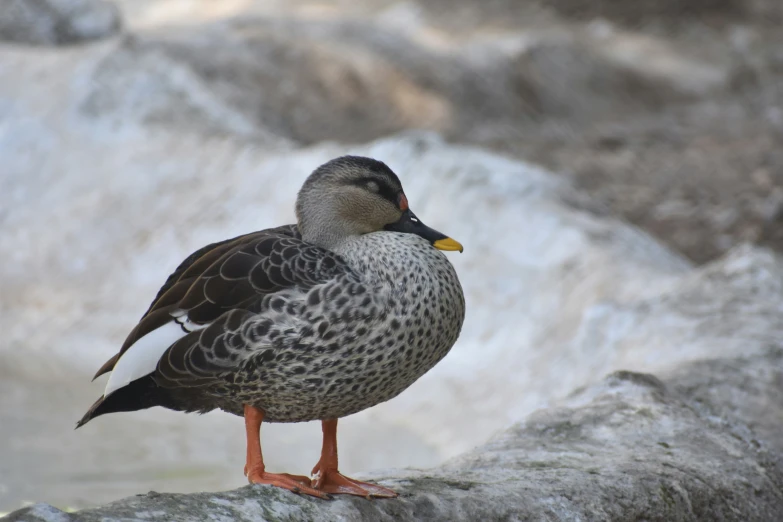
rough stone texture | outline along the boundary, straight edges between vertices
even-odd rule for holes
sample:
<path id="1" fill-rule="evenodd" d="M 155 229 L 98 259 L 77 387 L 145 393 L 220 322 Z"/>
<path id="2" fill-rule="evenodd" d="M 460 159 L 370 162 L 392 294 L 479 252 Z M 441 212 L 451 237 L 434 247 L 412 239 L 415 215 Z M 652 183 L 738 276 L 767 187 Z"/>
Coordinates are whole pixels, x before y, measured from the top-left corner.
<path id="1" fill-rule="evenodd" d="M 253 49 L 262 42 L 274 49 L 285 48 L 272 68 L 297 81 L 267 82 L 252 59 L 230 56 L 215 68 L 207 52 L 191 57 L 188 30 L 163 46 L 166 55 L 176 48 L 178 65 L 192 64 L 198 76 L 201 62 L 218 76 L 205 82 L 224 90 L 234 76 L 244 83 L 258 75 L 259 90 L 243 89 L 248 102 L 261 97 L 258 92 L 287 103 L 301 98 L 313 118 L 312 129 L 298 115 L 286 130 L 312 143 L 325 130 L 329 139 L 366 141 L 373 132 L 412 126 L 438 130 L 452 139 L 491 147 L 568 175 L 614 213 L 648 231 L 699 264 L 714 259 L 740 243 L 753 242 L 783 250 L 783 153 L 777 145 L 783 138 L 782 3 L 776 0 L 638 0 L 476 1 L 426 0 L 364 0 L 360 3 L 345 0 L 225 1 L 218 6 L 207 0 L 121 0 L 144 43 L 159 46 L 161 28 L 187 18 L 204 24 L 193 33 L 231 34 L 230 42 L 212 37 L 211 49 Z M 349 82 L 322 74 L 331 60 Z M 385 84 L 398 86 L 404 97 L 389 96 Z M 324 53 L 312 51 L 311 30 Z M 351 95 L 348 102 L 331 90 L 338 87 Z M 241 21 L 214 23 L 215 19 L 233 16 Z M 282 29 L 283 38 L 272 37 L 274 25 Z M 335 116 L 334 106 L 351 109 Z M 280 121 L 273 107 L 269 121 Z"/>
<path id="2" fill-rule="evenodd" d="M 720 25 L 738 21 L 746 22 L 750 20 L 774 24 L 778 22 L 783 11 L 779 3 L 772 0 L 635 0 L 631 3 L 619 0 L 550 0 L 541 3 L 551 8 L 559 14 L 571 19 L 588 20 L 596 18 L 605 18 L 633 28 L 646 24 L 656 23 L 680 26 L 698 21 L 704 24 Z"/>
<path id="3" fill-rule="evenodd" d="M 79 85 L 78 107 L 111 127 L 138 121 L 165 126 L 186 126 L 207 133 L 237 134 L 266 142 L 274 135 L 307 144 L 328 140 L 363 142 L 408 128 L 436 130 L 450 139 L 491 147 L 568 175 L 613 212 L 638 225 L 698 263 L 712 260 L 744 241 L 783 249 L 783 153 L 777 145 L 783 138 L 783 73 L 779 24 L 783 4 L 774 0 L 604 1 L 523 2 L 518 0 L 471 2 L 365 0 L 359 4 L 342 0 L 241 1 L 121 0 L 130 20 L 130 37 L 105 55 L 89 51 L 83 65 L 95 74 Z"/>
<path id="4" fill-rule="evenodd" d="M 231 492 L 182 495 L 151 493 L 115 502 L 103 507 L 67 514 L 43 503 L 12 513 L 3 520 L 14 521 L 202 520 L 207 519 L 252 521 L 301 520 L 400 520 L 457 521 L 492 520 L 689 521 L 718 520 L 752 522 L 777 520 L 783 507 L 783 464 L 779 435 L 768 441 L 751 424 L 783 416 L 783 367 L 783 349 L 778 347 L 752 357 L 690 364 L 663 381 L 650 374 L 619 371 L 599 383 L 572 395 L 558 407 L 533 413 L 528 419 L 493 437 L 486 445 L 430 471 L 402 472 L 375 479 L 402 492 L 401 498 L 385 502 L 343 497 L 331 502 L 304 498 L 265 486 L 248 486 Z M 738 408 L 737 395 L 753 400 L 757 408 Z M 705 380 L 705 373 L 720 385 Z"/>
<path id="5" fill-rule="evenodd" d="M 618 35 L 562 31 L 511 33 L 502 39 L 455 41 L 441 47 L 422 40 L 416 26 L 404 32 L 379 20 L 324 20 L 245 17 L 193 27 L 151 29 L 128 37 L 96 62 L 78 109 L 97 118 L 130 117 L 159 125 L 179 126 L 197 116 L 197 129 L 246 135 L 261 127 L 305 145 L 325 140 L 362 142 L 408 128 L 436 130 L 448 137 L 482 143 L 539 135 L 562 136 L 564 124 L 572 130 L 613 122 L 615 113 L 640 116 L 668 105 L 678 105 L 725 86 L 731 69 L 724 63 L 677 50 L 662 41 Z M 217 127 L 204 103 L 208 100 L 234 110 L 235 116 Z M 642 53 L 651 61 L 643 67 L 635 61 Z"/>
<path id="6" fill-rule="evenodd" d="M 120 31 L 122 24 L 119 10 L 113 3 L 103 0 L 3 0 L 3 4 L 0 8 L 0 40 L 25 44 L 44 45 L 66 45 L 106 38 Z"/>

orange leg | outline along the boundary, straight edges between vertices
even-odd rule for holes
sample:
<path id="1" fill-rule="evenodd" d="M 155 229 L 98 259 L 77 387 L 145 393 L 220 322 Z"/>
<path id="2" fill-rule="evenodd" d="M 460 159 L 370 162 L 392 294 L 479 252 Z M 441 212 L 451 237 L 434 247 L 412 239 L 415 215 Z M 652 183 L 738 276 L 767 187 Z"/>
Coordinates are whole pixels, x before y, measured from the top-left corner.
<path id="1" fill-rule="evenodd" d="M 303 493 L 329 500 L 330 496 L 324 491 L 319 491 L 311 487 L 310 479 L 306 477 L 286 474 L 275 474 L 266 472 L 263 460 L 260 442 L 260 430 L 264 415 L 264 411 L 245 404 L 244 409 L 244 415 L 246 427 L 247 445 L 247 453 L 245 469 L 245 473 L 250 483 L 270 485 L 290 490 L 296 493 Z"/>
<path id="2" fill-rule="evenodd" d="M 344 476 L 338 472 L 337 442 L 336 438 L 337 422 L 336 418 L 322 421 L 323 439 L 321 458 L 312 471 L 313 476 L 312 487 L 324 492 L 334 494 L 350 494 L 370 498 L 374 497 L 385 498 L 393 498 L 399 496 L 395 491 L 374 484 L 358 481 Z"/>

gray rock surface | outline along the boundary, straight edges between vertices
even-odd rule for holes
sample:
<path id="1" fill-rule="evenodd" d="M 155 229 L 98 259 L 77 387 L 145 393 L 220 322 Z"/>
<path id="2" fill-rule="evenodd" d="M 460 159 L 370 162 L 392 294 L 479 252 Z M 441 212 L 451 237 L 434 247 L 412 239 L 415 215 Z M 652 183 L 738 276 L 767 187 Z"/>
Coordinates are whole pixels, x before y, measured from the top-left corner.
<path id="1" fill-rule="evenodd" d="M 783 250 L 783 137 L 783 69 L 781 60 L 783 5 L 779 0 L 491 0 L 478 2 L 473 0 L 286 0 L 213 2 L 209 0 L 120 0 L 146 49 L 156 49 L 218 92 L 231 92 L 232 77 L 249 87 L 257 77 L 258 89 L 246 88 L 231 97 L 232 107 L 247 105 L 246 119 L 260 118 L 307 142 L 330 139 L 366 141 L 378 133 L 412 127 L 436 130 L 455 140 L 491 147 L 569 175 L 597 200 L 698 263 L 714 259 L 740 243 L 753 242 Z M 207 53 L 193 53 L 206 38 L 219 63 Z M 199 27 L 180 28 L 182 19 L 199 22 Z M 299 98 L 308 110 L 293 117 Z M 343 79 L 327 74 L 331 62 Z M 305 113 L 313 116 L 309 127 Z"/>
<path id="2" fill-rule="evenodd" d="M 287 1 L 117 0 L 127 14 L 130 38 L 102 56 L 93 50 L 81 64 L 95 75 L 79 85 L 79 109 L 97 117 L 102 125 L 116 126 L 140 120 L 148 124 L 184 126 L 207 133 L 235 134 L 268 142 L 270 135 L 310 144 L 326 140 L 363 142 L 409 128 L 435 130 L 450 139 L 494 148 L 568 175 L 607 207 L 700 263 L 714 259 L 738 244 L 752 241 L 783 250 L 783 153 L 778 145 L 783 135 L 783 70 L 780 53 L 782 4 L 774 0 L 600 1 L 523 2 L 518 0 L 446 2 L 439 0 L 291 0 Z"/>
<path id="3" fill-rule="evenodd" d="M 718 520 L 751 522 L 778 520 L 783 507 L 783 463 L 779 435 L 765 429 L 768 418 L 783 419 L 783 349 L 776 347 L 754 357 L 692 363 L 662 381 L 652 375 L 620 371 L 570 397 L 557 407 L 537 412 L 524 421 L 496 435 L 486 444 L 433 470 L 398 472 L 373 478 L 399 490 L 401 498 L 384 502 L 345 497 L 330 502 L 304 498 L 265 486 L 248 486 L 231 492 L 182 495 L 151 493 L 117 501 L 106 506 L 67 514 L 42 503 L 11 513 L 4 521 L 21 522 L 168 520 L 197 521 L 208 519 L 248 521 L 307 520 L 379 521 L 384 520 L 470 521 L 481 520 L 695 521 Z M 741 406 L 752 401 L 751 409 Z"/>
<path id="4" fill-rule="evenodd" d="M 159 125 L 175 126 L 190 125 L 205 131 L 250 135 L 260 127 L 305 145 L 323 141 L 364 142 L 409 128 L 435 130 L 451 138 L 488 144 L 506 138 L 524 139 L 532 135 L 561 136 L 564 125 L 574 130 L 612 122 L 616 113 L 641 116 L 668 104 L 678 104 L 725 87 L 732 68 L 718 60 L 706 60 L 660 41 L 619 34 L 602 35 L 598 32 L 536 31 L 515 32 L 496 39 L 469 39 L 436 45 L 423 38 L 424 27 L 415 24 L 402 30 L 382 17 L 368 20 L 259 17 L 248 16 L 190 27 L 161 27 L 134 33 L 96 61 L 78 109 L 96 118 L 128 116 Z M 231 110 L 236 114 L 225 123 L 216 122 L 203 103 L 207 100 Z M 650 61 L 643 67 L 636 60 L 643 55 Z"/>
<path id="5" fill-rule="evenodd" d="M 0 10 L 0 41 L 7 41 L 25 44 L 44 45 L 66 45 L 106 38 L 119 32 L 122 26 L 120 12 L 114 3 L 103 0 L 4 0 Z"/>

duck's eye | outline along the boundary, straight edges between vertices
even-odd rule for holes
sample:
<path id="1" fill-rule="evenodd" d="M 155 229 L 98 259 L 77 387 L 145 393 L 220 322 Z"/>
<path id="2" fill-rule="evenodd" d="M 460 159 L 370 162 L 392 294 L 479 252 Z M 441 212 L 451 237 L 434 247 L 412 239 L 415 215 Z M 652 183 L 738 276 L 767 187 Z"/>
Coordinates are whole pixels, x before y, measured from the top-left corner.
<path id="1" fill-rule="evenodd" d="M 368 190 L 374 193 L 378 193 L 380 190 L 380 188 L 377 182 L 373 181 L 367 181 L 365 185 Z"/>

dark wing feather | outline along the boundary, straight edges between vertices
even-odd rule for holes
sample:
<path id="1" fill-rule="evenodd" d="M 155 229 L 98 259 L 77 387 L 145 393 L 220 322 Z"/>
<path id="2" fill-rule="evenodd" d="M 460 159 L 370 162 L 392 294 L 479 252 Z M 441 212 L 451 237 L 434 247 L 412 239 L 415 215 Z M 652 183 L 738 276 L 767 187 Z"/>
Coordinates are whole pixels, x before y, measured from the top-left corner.
<path id="1" fill-rule="evenodd" d="M 173 344 L 161 358 L 153 378 L 158 385 L 165 387 L 200 386 L 214 382 L 220 375 L 238 366 L 245 358 L 249 350 L 248 340 L 256 336 L 251 330 L 257 327 L 266 328 L 263 324 L 248 325 L 246 320 L 259 310 L 253 305 L 259 304 L 263 298 L 292 287 L 308 288 L 341 274 L 349 273 L 350 269 L 340 257 L 329 251 L 306 243 L 294 237 L 266 234 L 229 250 L 203 273 L 198 282 L 194 284 L 180 303 L 182 309 L 201 301 L 187 312 L 192 322 L 201 318 L 193 315 L 208 312 L 213 307 L 231 303 L 216 320 L 211 320 L 206 328 L 192 332 Z"/>
<path id="2" fill-rule="evenodd" d="M 238 341 L 244 344 L 241 332 L 241 324 L 253 313 L 243 310 L 232 310 L 222 315 L 219 319 L 202 330 L 192 332 L 173 344 L 162 356 L 154 376 L 156 383 L 165 387 L 186 386 L 200 386 L 214 381 L 216 375 L 226 371 L 237 363 L 238 355 L 234 348 Z"/>
<path id="3" fill-rule="evenodd" d="M 289 237 L 301 240 L 301 236 L 296 225 L 285 225 L 275 228 L 243 235 L 230 239 L 208 245 L 196 251 L 186 258 L 168 278 L 161 288 L 145 314 L 146 315 L 155 308 L 160 306 L 159 303 L 162 297 L 179 282 L 199 276 L 220 257 L 238 244 L 243 244 L 268 235 L 275 236 Z"/>
<path id="4" fill-rule="evenodd" d="M 163 297 L 179 283 L 193 279 L 193 274 L 197 275 L 212 263 L 229 249 L 238 241 L 258 233 L 251 233 L 205 246 L 188 256 L 175 270 L 167 279 L 163 286 L 160 288 L 155 298 L 150 305 L 144 316 L 148 315 L 159 303 Z"/>
<path id="5" fill-rule="evenodd" d="M 172 312 L 178 314 L 177 321 L 199 329 L 191 332 L 170 347 L 161 359 L 160 368 L 173 383 L 187 380 L 192 385 L 237 361 L 228 348 L 235 348 L 241 338 L 231 330 L 239 320 L 247 317 L 263 297 L 287 288 L 297 286 L 306 288 L 350 270 L 340 257 L 329 251 L 302 241 L 295 224 L 248 234 L 207 246 L 192 254 L 170 275 L 145 314 L 128 336 L 119 353 L 106 362 L 97 373 L 96 377 L 113 369 L 119 357 L 143 336 L 173 320 Z M 189 375 L 191 379 L 184 379 L 180 375 Z"/>

